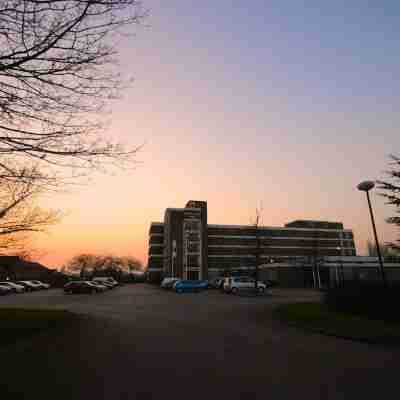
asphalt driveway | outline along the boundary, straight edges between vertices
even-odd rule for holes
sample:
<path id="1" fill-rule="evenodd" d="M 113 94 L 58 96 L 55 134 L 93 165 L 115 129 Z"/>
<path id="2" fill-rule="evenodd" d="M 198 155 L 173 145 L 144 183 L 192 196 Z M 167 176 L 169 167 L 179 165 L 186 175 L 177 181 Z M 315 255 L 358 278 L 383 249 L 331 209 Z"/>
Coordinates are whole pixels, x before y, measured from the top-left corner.
<path id="1" fill-rule="evenodd" d="M 127 285 L 99 295 L 64 295 L 61 290 L 52 290 L 0 298 L 0 307 L 8 306 L 69 309 L 83 316 L 81 325 L 41 344 L 49 353 L 56 352 L 61 355 L 58 359 L 75 369 L 80 379 L 73 383 L 57 374 L 57 365 L 46 369 L 47 378 L 56 379 L 61 388 L 73 384 L 76 398 L 121 399 L 174 397 L 178 399 L 217 398 L 249 399 L 260 398 L 287 399 L 303 397 L 310 399 L 369 399 L 397 397 L 397 377 L 400 364 L 400 351 L 298 331 L 272 319 L 271 311 L 275 305 L 287 302 L 310 300 L 318 301 L 319 295 L 314 292 L 298 290 L 273 290 L 272 295 L 254 298 L 225 295 L 216 291 L 179 295 L 150 285 Z"/>

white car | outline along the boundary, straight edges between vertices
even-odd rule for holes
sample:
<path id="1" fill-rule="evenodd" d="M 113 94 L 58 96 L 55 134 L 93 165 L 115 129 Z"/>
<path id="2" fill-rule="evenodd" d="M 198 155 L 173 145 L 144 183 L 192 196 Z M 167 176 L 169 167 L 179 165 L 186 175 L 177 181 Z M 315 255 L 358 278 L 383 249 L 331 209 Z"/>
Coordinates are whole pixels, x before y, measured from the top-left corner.
<path id="1" fill-rule="evenodd" d="M 242 289 L 251 289 L 255 287 L 255 279 L 251 277 L 245 276 L 241 276 L 237 277 L 233 277 L 225 278 L 223 288 L 226 293 L 233 293 L 233 294 L 237 293 Z M 259 281 L 257 283 L 257 289 L 259 293 L 263 293 L 267 288 L 265 284 Z"/>
<path id="2" fill-rule="evenodd" d="M 25 292 L 25 287 L 21 285 L 11 282 L 3 281 L 5 282 L 0 282 L 0 285 L 5 286 L 11 288 L 14 293 L 21 293 Z"/>
<path id="3" fill-rule="evenodd" d="M 174 284 L 178 281 L 180 280 L 180 278 L 174 277 L 165 277 L 161 283 L 161 288 L 169 289 L 173 288 Z"/>
<path id="4" fill-rule="evenodd" d="M 39 290 L 43 289 L 43 286 L 41 284 L 35 283 L 33 282 L 35 281 L 18 281 L 15 283 L 25 286 L 26 290 L 31 290 L 31 291 L 35 290 Z"/>
<path id="5" fill-rule="evenodd" d="M 50 284 L 44 283 L 40 281 L 34 280 L 29 282 L 32 282 L 34 284 L 42 286 L 40 287 L 44 289 L 48 289 L 50 288 Z"/>

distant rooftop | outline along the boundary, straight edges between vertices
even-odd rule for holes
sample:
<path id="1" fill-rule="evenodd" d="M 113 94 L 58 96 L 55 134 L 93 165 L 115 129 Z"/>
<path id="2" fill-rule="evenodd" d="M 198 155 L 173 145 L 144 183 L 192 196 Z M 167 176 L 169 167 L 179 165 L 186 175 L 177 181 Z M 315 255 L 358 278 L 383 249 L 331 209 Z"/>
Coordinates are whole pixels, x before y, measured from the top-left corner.
<path id="1" fill-rule="evenodd" d="M 339 222 L 322 221 L 316 220 L 295 220 L 295 221 L 285 224 L 285 227 L 292 228 L 309 228 L 324 229 L 343 230 L 343 223 Z"/>

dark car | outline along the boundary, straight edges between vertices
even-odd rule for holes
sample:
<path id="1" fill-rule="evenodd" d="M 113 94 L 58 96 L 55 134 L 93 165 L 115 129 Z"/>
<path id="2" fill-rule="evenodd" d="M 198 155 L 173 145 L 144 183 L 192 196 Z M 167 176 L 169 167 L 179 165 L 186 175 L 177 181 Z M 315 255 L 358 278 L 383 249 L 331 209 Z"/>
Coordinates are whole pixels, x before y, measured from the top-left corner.
<path id="1" fill-rule="evenodd" d="M 270 288 L 276 286 L 276 282 L 271 280 L 266 280 L 262 281 L 266 286 L 268 288 Z"/>
<path id="2" fill-rule="evenodd" d="M 84 281 L 72 281 L 74 282 L 70 282 L 65 285 L 64 286 L 64 292 L 68 294 L 81 293 L 85 293 L 92 294 L 97 293 L 97 291 L 96 287 L 88 282 Z"/>
<path id="3" fill-rule="evenodd" d="M 4 295 L 8 294 L 13 293 L 13 291 L 11 287 L 4 286 L 0 285 L 0 295 Z"/>
<path id="4" fill-rule="evenodd" d="M 218 289 L 222 289 L 224 281 L 224 278 L 222 277 L 218 277 L 211 279 L 209 282 L 209 287 L 212 288 Z"/>

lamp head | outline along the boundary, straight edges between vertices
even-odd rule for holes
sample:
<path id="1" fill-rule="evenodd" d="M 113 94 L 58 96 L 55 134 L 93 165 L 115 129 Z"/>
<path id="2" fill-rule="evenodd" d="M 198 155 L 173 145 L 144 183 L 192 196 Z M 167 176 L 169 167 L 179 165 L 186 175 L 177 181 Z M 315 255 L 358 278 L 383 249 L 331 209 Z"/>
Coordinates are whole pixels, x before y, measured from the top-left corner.
<path id="1" fill-rule="evenodd" d="M 357 185 L 358 190 L 367 192 L 373 188 L 374 188 L 375 184 L 373 181 L 364 181 Z"/>

